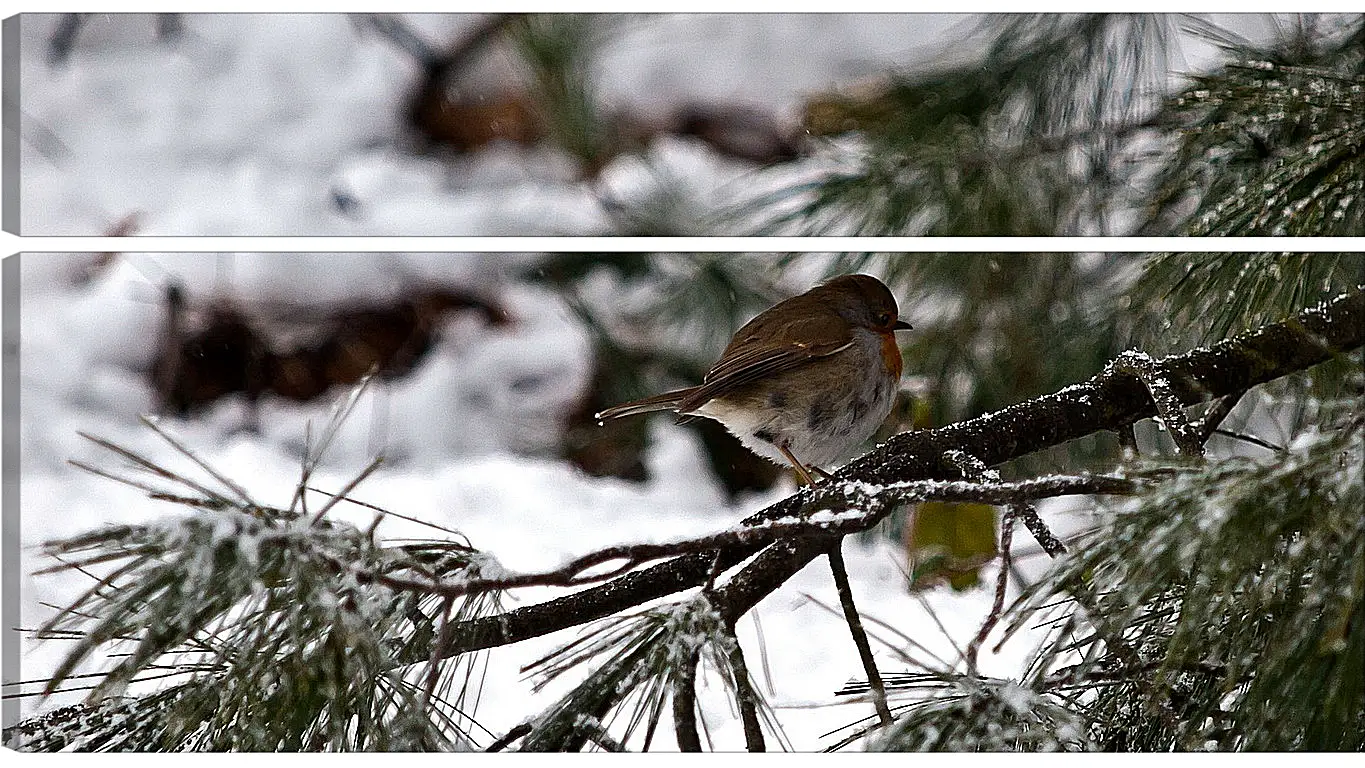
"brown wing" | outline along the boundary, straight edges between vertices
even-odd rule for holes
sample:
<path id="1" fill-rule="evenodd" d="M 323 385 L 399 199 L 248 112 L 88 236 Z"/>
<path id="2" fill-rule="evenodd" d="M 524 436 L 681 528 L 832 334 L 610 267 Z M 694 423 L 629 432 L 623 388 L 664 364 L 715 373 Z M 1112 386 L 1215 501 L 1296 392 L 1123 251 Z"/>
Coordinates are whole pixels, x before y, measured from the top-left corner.
<path id="1" fill-rule="evenodd" d="M 839 319 L 824 313 L 798 314 L 794 320 L 770 316 L 770 310 L 755 318 L 739 331 L 716 365 L 707 374 L 702 385 L 697 387 L 678 403 L 677 412 L 682 413 L 693 411 L 713 399 L 770 375 L 797 367 L 811 360 L 834 354 L 848 348 L 852 342 L 851 329 Z"/>

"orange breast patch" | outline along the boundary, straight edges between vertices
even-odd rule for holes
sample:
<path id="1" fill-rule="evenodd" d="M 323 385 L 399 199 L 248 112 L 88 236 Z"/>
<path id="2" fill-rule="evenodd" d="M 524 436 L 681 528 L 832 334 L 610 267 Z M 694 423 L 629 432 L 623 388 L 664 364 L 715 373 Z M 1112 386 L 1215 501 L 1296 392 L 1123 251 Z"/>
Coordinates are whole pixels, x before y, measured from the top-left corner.
<path id="1" fill-rule="evenodd" d="M 883 361 L 886 369 L 895 379 L 899 380 L 902 372 L 902 359 L 894 332 L 881 333 L 881 349 Z"/>

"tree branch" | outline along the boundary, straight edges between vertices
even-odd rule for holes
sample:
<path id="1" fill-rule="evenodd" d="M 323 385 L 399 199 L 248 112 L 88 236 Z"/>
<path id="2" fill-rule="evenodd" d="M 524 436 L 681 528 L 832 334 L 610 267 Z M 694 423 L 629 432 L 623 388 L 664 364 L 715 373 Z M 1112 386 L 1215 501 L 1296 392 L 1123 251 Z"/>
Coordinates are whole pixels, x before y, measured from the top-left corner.
<path id="1" fill-rule="evenodd" d="M 887 703 L 885 689 L 878 669 L 875 663 L 866 632 L 863 626 L 854 602 L 851 586 L 841 550 L 842 539 L 834 543 L 827 555 L 830 563 L 832 573 L 843 609 L 845 620 L 848 624 L 868 680 L 869 688 L 877 715 L 884 726 L 890 725 L 893 719 Z"/>
<path id="2" fill-rule="evenodd" d="M 879 486 L 853 481 L 826 483 L 806 493 L 798 516 L 738 527 L 705 536 L 668 543 L 648 543 L 611 546 L 577 557 L 559 568 L 548 571 L 473 578 L 463 569 L 456 578 L 442 579 L 424 574 L 420 579 L 378 572 L 320 554 L 335 570 L 353 572 L 362 583 L 374 582 L 398 591 L 411 591 L 451 598 L 476 593 L 532 586 L 574 586 L 612 579 L 648 561 L 696 553 L 710 553 L 712 561 L 724 547 L 769 543 L 781 539 L 842 535 L 870 529 L 900 504 L 928 501 L 942 501 L 1021 504 L 1031 499 L 1080 494 L 1128 495 L 1136 492 L 1138 484 L 1131 480 L 1113 476 L 1084 474 L 1075 476 L 1052 476 L 1013 483 L 995 482 L 918 481 Z M 605 572 L 587 573 L 590 568 L 617 561 L 622 562 Z M 712 585 L 719 570 L 713 567 L 708 570 L 707 584 Z"/>
<path id="3" fill-rule="evenodd" d="M 725 626 L 729 636 L 729 656 L 736 698 L 746 739 L 746 747 L 749 752 L 765 752 L 766 748 L 758 713 L 758 693 L 753 689 L 742 649 L 740 645 L 732 622 L 727 622 Z"/>
<path id="4" fill-rule="evenodd" d="M 898 434 L 834 474 L 837 479 L 882 484 L 956 476 L 959 472 L 942 458 L 946 450 L 960 450 L 991 466 L 1103 430 L 1118 431 L 1157 412 L 1145 387 L 1135 378 L 1108 368 L 1085 382 L 983 416 L 934 429 Z M 1237 392 L 1310 367 L 1365 344 L 1365 290 L 1357 289 L 1285 320 L 1207 347 L 1161 359 L 1175 395 L 1185 405 Z M 690 554 L 558 599 L 458 624 L 440 655 L 445 656 L 516 642 L 574 626 L 702 584 L 712 564 L 711 554 Z M 726 597 L 718 606 L 724 614 L 739 616 L 829 547 L 829 542 L 813 538 L 775 543 L 717 593 Z M 744 520 L 749 526 L 793 515 L 803 506 L 804 490 Z M 722 547 L 717 558 L 725 569 L 755 554 L 758 545 Z"/>
<path id="5" fill-rule="evenodd" d="M 683 668 L 675 678 L 672 699 L 676 739 L 679 750 L 683 752 L 702 752 L 697 722 L 695 685 L 700 653 L 697 647 L 683 661 Z"/>
<path id="6" fill-rule="evenodd" d="M 1199 431 L 1190 422 L 1172 388 L 1168 379 L 1162 375 L 1164 370 L 1162 365 L 1145 354 L 1128 350 L 1109 365 L 1114 370 L 1135 376 L 1141 380 L 1146 387 L 1156 407 L 1158 417 L 1174 440 L 1178 453 L 1185 456 L 1202 458 L 1205 454 Z"/>
<path id="7" fill-rule="evenodd" d="M 978 675 L 977 662 L 980 648 L 998 622 L 1004 607 L 1011 564 L 1011 549 L 1014 523 L 1021 505 L 1010 505 L 1002 518 L 999 550 L 1001 561 L 993 603 L 989 613 L 975 637 L 971 640 L 966 650 L 968 673 L 974 677 Z"/>

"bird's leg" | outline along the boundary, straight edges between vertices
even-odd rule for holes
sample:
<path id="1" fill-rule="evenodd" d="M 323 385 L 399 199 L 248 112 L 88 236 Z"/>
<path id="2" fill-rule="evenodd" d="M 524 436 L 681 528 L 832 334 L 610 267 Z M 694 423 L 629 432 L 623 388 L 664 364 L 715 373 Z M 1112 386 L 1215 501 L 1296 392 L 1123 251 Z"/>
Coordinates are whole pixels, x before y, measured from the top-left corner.
<path id="1" fill-rule="evenodd" d="M 832 480 L 834 476 L 830 473 L 817 466 L 811 465 L 808 468 L 820 476 L 824 480 Z"/>
<path id="2" fill-rule="evenodd" d="M 807 469 L 791 452 L 784 444 L 779 443 L 775 445 L 783 455 L 793 466 L 804 485 L 809 486 L 814 486 L 815 482 Z"/>

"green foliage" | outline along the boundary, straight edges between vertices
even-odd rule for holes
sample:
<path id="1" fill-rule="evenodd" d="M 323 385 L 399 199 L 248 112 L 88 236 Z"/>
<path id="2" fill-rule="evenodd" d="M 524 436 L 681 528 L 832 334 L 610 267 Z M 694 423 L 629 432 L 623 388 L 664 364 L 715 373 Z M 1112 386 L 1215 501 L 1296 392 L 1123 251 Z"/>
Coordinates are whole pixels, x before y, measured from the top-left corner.
<path id="1" fill-rule="evenodd" d="M 1104 193 L 1125 183 L 1127 169 L 1113 161 L 1117 150 L 1138 124 L 1166 73 L 1172 16 L 1144 14 L 1029 14 L 991 18 L 967 40 L 987 48 L 984 60 L 944 70 L 891 74 L 888 85 L 871 96 L 856 96 L 821 107 L 845 116 L 841 125 L 857 130 L 856 139 L 832 142 L 824 149 L 831 162 L 818 178 L 755 200 L 753 208 L 774 210 L 758 234 L 927 235 L 1041 236 L 1108 233 L 1110 200 Z"/>
<path id="2" fill-rule="evenodd" d="M 1310 253 L 1192 254 L 1158 254 L 1148 257 L 1141 275 L 1127 296 L 1135 332 L 1134 346 L 1152 354 L 1165 354 L 1213 343 L 1265 324 L 1280 321 L 1298 311 L 1365 284 L 1365 253 Z M 1292 376 L 1263 386 L 1262 393 L 1275 404 L 1290 434 L 1314 422 L 1315 414 L 1306 405 L 1316 400 L 1331 399 L 1346 391 L 1362 391 L 1361 354 L 1360 350 L 1315 368 L 1311 375 Z"/>
<path id="3" fill-rule="evenodd" d="M 516 22 L 510 30 L 511 37 L 522 59 L 530 70 L 538 103 L 542 109 L 555 143 L 587 169 L 597 168 L 609 158 L 611 148 L 607 128 L 596 101 L 591 75 L 593 58 L 612 26 L 611 17 L 588 14 L 530 14 Z"/>
<path id="4" fill-rule="evenodd" d="M 1308 306 L 1365 283 L 1365 253 L 1281 253 L 1213 254 L 1182 253 L 1151 255 L 1128 297 L 1130 306 L 1142 308 L 1143 314 L 1160 321 L 1146 326 L 1138 340 L 1145 352 L 1156 354 L 1217 342 L 1234 334 L 1280 320 Z"/>
<path id="5" fill-rule="evenodd" d="M 439 599 L 377 587 L 365 574 L 477 572 L 481 559 L 464 545 L 440 542 L 385 548 L 353 526 L 321 522 L 282 510 L 260 508 L 204 509 L 187 516 L 134 526 L 115 526 L 48 544 L 44 550 L 64 563 L 53 570 L 113 567 L 109 575 L 37 631 L 40 637 L 69 637 L 75 644 L 46 686 L 57 690 L 98 646 L 130 647 L 93 688 L 89 698 L 111 712 L 124 711 L 140 731 L 114 736 L 90 720 L 60 738 L 79 749 L 115 748 L 127 742 L 149 749 L 217 751 L 443 749 L 469 744 L 467 717 L 438 695 L 427 702 L 413 672 L 400 661 L 435 638 Z M 145 677 L 163 677 L 168 670 L 182 679 L 149 701 L 119 699 L 127 685 Z M 496 601 L 473 599 L 463 603 L 454 620 L 497 609 Z M 445 689 L 465 659 L 444 669 Z M 31 747 L 56 746 L 50 733 Z"/>
<path id="6" fill-rule="evenodd" d="M 961 678 L 945 685 L 936 695 L 902 707 L 894 724 L 876 736 L 869 746 L 871 751 L 940 751 L 963 752 L 1037 751 L 1073 751 L 1093 746 L 1086 741 L 1084 718 L 1059 702 L 1055 696 L 1038 694 L 1011 681 Z"/>
<path id="7" fill-rule="evenodd" d="M 1168 102 L 1163 112 L 1176 148 L 1161 170 L 1144 228 L 1145 233 L 1256 236 L 1344 236 L 1365 234 L 1365 66 L 1365 16 L 1338 23 L 1320 22 L 1310 17 L 1268 47 L 1255 47 L 1242 40 L 1223 43 L 1235 59 L 1210 74 L 1191 77 L 1191 84 Z"/>
<path id="8" fill-rule="evenodd" d="M 607 619 L 586 634 L 529 667 L 542 675 L 541 687 L 564 674 L 578 671 L 588 664 L 599 662 L 584 681 L 541 714 L 519 748 L 523 751 L 560 751 L 580 749 L 595 731 L 604 730 L 617 713 L 629 712 L 622 741 L 627 743 L 642 725 L 645 729 L 640 750 L 648 751 L 668 698 L 681 687 L 697 684 L 685 671 L 691 668 L 698 677 L 709 666 L 732 698 L 738 696 L 737 675 L 744 674 L 746 691 L 756 690 L 745 674 L 736 670 L 733 660 L 738 644 L 705 595 L 636 614 Z M 780 730 L 767 705 L 758 699 L 759 711 L 770 731 L 780 736 Z M 688 658 L 698 656 L 696 666 L 689 665 Z"/>
<path id="9" fill-rule="evenodd" d="M 759 221 L 755 234 L 896 236 L 1225 235 L 1345 236 L 1365 233 L 1365 138 L 1360 117 L 1365 107 L 1365 16 L 1306 16 L 1262 45 L 1242 40 L 1198 17 L 1169 14 L 1032 14 L 991 18 L 964 41 L 987 49 L 981 60 L 947 68 L 891 73 L 879 84 L 815 99 L 807 104 L 808 129 L 827 138 L 815 155 L 824 161 L 812 178 L 756 195 L 742 210 L 746 218 Z M 1217 41 L 1224 57 L 1210 73 L 1190 74 L 1174 95 L 1167 79 L 1179 60 L 1176 33 L 1182 29 Z"/>
<path id="10" fill-rule="evenodd" d="M 889 728 L 866 722 L 851 725 L 831 750 L 863 741 L 873 750 L 1023 751 L 1080 750 L 1161 752 L 1200 750 L 1265 751 L 1358 751 L 1365 747 L 1365 629 L 1359 617 L 1365 594 L 1365 422 L 1356 400 L 1336 400 L 1316 406 L 1317 429 L 1308 429 L 1290 449 L 1258 461 L 1233 457 L 1206 463 L 1161 464 L 1149 461 L 1129 469 L 1147 490 L 1126 502 L 1102 505 L 1093 528 L 1071 543 L 1071 552 L 1015 602 L 1007 635 L 1028 626 L 1052 627 L 1050 637 L 1015 681 L 978 677 L 942 662 L 922 673 L 883 673 L 896 720 Z M 854 684 L 841 693 L 865 692 L 865 684 Z"/>
<path id="11" fill-rule="evenodd" d="M 221 492 L 106 440 L 89 439 L 130 462 L 144 475 L 119 475 L 77 462 L 78 466 L 186 508 L 189 513 L 144 524 L 111 526 L 44 545 L 44 552 L 60 563 L 44 572 L 77 571 L 97 582 L 36 631 L 38 638 L 67 640 L 74 644 L 45 685 L 45 693 L 83 688 L 63 686 L 85 676 L 75 671 L 99 649 L 119 659 L 98 675 L 85 704 L 24 724 L 15 731 L 26 750 L 272 751 L 454 749 L 472 746 L 469 689 L 477 654 L 414 665 L 413 658 L 426 660 L 442 624 L 502 611 L 498 593 L 489 591 L 448 602 L 440 596 L 392 589 L 375 582 L 386 577 L 475 578 L 494 564 L 467 544 L 448 540 L 415 540 L 400 546 L 382 545 L 375 536 L 385 512 L 366 530 L 324 519 L 331 504 L 311 513 L 305 499 L 308 480 L 369 380 L 340 403 L 314 445 L 310 431 L 302 478 L 288 510 L 256 504 L 243 489 L 202 461 L 151 420 L 146 424 L 225 488 Z M 127 696 L 130 688 L 155 679 L 165 686 L 147 695 Z M 193 496 L 176 495 L 177 488 L 189 488 Z"/>
<path id="12" fill-rule="evenodd" d="M 1365 747 L 1365 631 L 1359 608 L 1365 600 L 1365 492 L 1362 475 L 1362 434 L 1365 422 L 1355 401 L 1328 403 L 1318 412 L 1320 427 L 1303 435 L 1289 451 L 1262 461 L 1232 458 L 1205 465 L 1150 468 L 1139 473 L 1162 481 L 1130 507 L 1111 508 L 1104 522 L 1082 538 L 1055 571 L 1032 588 L 1018 625 L 1066 591 L 1076 594 L 1076 610 L 1035 662 L 1032 674 L 1034 689 L 1067 692 L 1068 706 L 1087 714 L 1093 739 L 1105 749 L 1152 751 L 1185 750 L 1359 750 Z"/>
<path id="13" fill-rule="evenodd" d="M 812 153 L 796 176 L 784 169 L 755 170 L 739 200 L 701 188 L 667 168 L 652 169 L 655 179 L 627 196 L 603 201 L 617 235 L 777 234 L 886 236 L 1237 235 L 1349 236 L 1365 233 L 1365 142 L 1360 117 L 1365 106 L 1365 15 L 1303 15 L 1263 43 L 1251 43 L 1197 15 L 1093 13 L 996 15 L 965 31 L 958 46 L 983 52 L 957 65 L 891 71 L 872 82 L 808 99 L 804 109 Z M 616 126 L 596 102 L 591 75 L 597 50 L 614 25 L 605 17 L 586 14 L 532 14 L 512 26 L 512 37 L 530 75 L 553 139 L 592 176 L 618 152 L 639 150 L 638 126 Z M 1210 39 L 1222 50 L 1207 72 L 1181 73 L 1180 32 Z"/>

